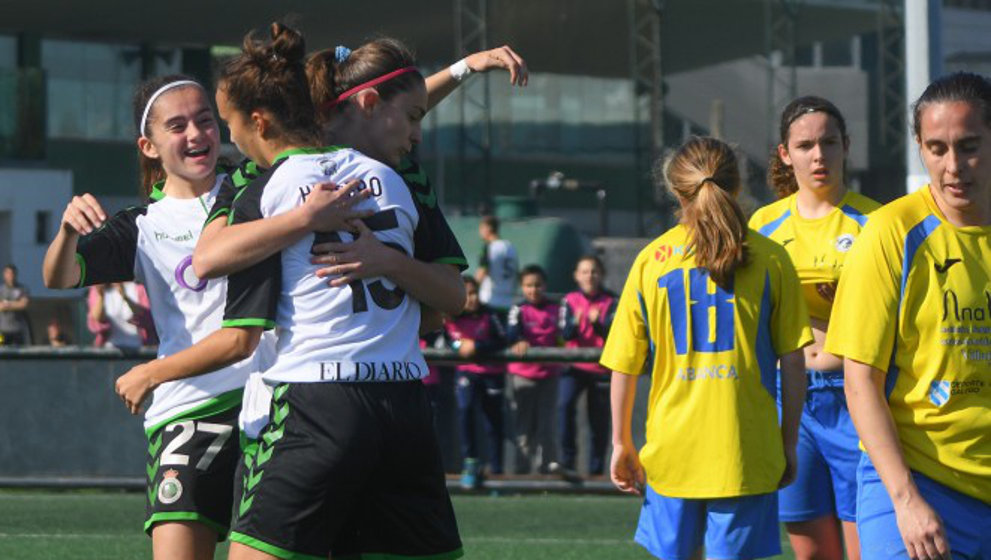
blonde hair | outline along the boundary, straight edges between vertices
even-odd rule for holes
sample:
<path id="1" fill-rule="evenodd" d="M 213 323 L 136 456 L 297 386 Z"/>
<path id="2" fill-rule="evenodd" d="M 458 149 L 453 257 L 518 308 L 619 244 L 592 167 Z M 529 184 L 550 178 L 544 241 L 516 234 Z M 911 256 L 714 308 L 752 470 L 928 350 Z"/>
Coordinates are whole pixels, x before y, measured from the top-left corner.
<path id="1" fill-rule="evenodd" d="M 747 225 L 745 217 L 735 197 L 740 188 L 741 182 L 737 160 L 732 148 L 726 143 L 712 137 L 692 137 L 665 160 L 663 170 L 666 186 L 677 198 L 681 206 L 679 217 L 690 233 L 689 251 L 694 250 L 696 265 L 708 270 L 711 278 L 723 289 L 730 289 L 735 270 L 748 262 Z"/>

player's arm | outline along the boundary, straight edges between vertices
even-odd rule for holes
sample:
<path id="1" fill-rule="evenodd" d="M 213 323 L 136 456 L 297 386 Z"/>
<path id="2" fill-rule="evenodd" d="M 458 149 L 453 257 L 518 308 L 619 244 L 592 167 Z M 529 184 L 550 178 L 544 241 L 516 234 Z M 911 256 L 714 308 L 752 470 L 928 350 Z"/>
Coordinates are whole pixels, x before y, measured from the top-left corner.
<path id="1" fill-rule="evenodd" d="M 90 234 L 104 224 L 107 219 L 106 213 L 95 198 L 88 193 L 81 196 L 74 196 L 66 207 L 58 233 L 48 248 L 43 263 L 43 279 L 46 287 L 50 289 L 65 289 L 75 287 L 80 284 L 81 274 L 80 265 L 76 258 L 76 249 L 81 235 Z"/>
<path id="2" fill-rule="evenodd" d="M 389 247 L 382 243 L 362 220 L 353 220 L 351 229 L 356 232 L 357 238 L 352 242 L 330 242 L 314 245 L 312 263 L 326 266 L 317 272 L 318 277 L 333 277 L 329 284 L 336 287 L 346 285 L 358 279 L 374 277 L 385 277 L 392 281 L 415 299 L 427 306 L 450 315 L 456 315 L 463 310 L 465 299 L 465 288 L 458 267 L 446 263 L 424 262 Z"/>
<path id="3" fill-rule="evenodd" d="M 796 448 L 798 440 L 799 428 L 807 387 L 804 352 L 801 348 L 780 357 L 782 414 L 781 423 L 782 440 L 786 458 L 786 469 L 779 484 L 782 488 L 793 482 L 797 472 L 797 463 Z"/>
<path id="4" fill-rule="evenodd" d="M 632 416 L 636 394 L 637 376 L 613 371 L 610 388 L 613 451 L 611 462 L 610 474 L 613 484 L 623 492 L 642 496 L 645 477 L 632 436 Z"/>
<path id="5" fill-rule="evenodd" d="M 213 219 L 202 232 L 193 255 L 193 266 L 195 274 L 200 278 L 215 278 L 225 276 L 253 265 L 296 242 L 313 231 L 336 231 L 349 229 L 348 220 L 366 216 L 370 212 L 353 210 L 354 205 L 371 195 L 369 189 L 357 190 L 360 181 L 352 181 L 339 188 L 334 183 L 322 183 L 315 185 L 307 197 L 305 203 L 284 213 L 265 219 L 230 225 L 224 219 Z"/>
<path id="6" fill-rule="evenodd" d="M 860 438 L 894 505 L 898 527 L 910 558 L 950 558 L 950 548 L 942 520 L 923 498 L 914 482 L 900 446 L 896 428 L 884 396 L 884 372 L 867 364 L 848 358 L 844 358 L 844 389 L 850 414 Z"/>
<path id="7" fill-rule="evenodd" d="M 495 69 L 503 69 L 509 72 L 511 85 L 523 87 L 527 85 L 528 79 L 528 71 L 525 61 L 507 45 L 493 49 L 474 53 L 448 68 L 445 68 L 426 78 L 426 85 L 428 96 L 427 110 L 431 109 L 457 88 L 464 79 L 467 73 L 476 72 L 483 73 Z M 462 61 L 467 67 L 460 67 Z M 455 77 L 456 72 L 461 79 Z"/>
<path id="8" fill-rule="evenodd" d="M 200 375 L 218 370 L 250 357 L 259 343 L 262 331 L 262 327 L 226 327 L 215 331 L 192 346 L 169 356 L 137 365 L 116 381 L 116 391 L 133 415 L 138 413 L 145 398 L 156 388 L 163 383 Z"/>

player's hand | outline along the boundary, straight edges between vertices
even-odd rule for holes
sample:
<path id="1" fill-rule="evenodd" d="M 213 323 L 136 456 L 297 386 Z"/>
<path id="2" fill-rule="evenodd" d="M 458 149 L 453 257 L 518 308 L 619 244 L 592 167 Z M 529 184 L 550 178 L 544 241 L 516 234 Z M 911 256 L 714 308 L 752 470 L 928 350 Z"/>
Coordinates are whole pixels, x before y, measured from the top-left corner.
<path id="1" fill-rule="evenodd" d="M 817 293 L 824 299 L 830 302 L 834 302 L 837 286 L 836 282 L 831 282 L 829 283 L 817 283 L 815 286 Z"/>
<path id="2" fill-rule="evenodd" d="M 350 221 L 359 218 L 366 217 L 372 214 L 371 210 L 357 211 L 353 209 L 354 205 L 368 198 L 372 194 L 369 188 L 357 190 L 361 183 L 357 180 L 353 180 L 340 187 L 334 183 L 330 182 L 319 183 L 313 186 L 303 205 L 308 230 L 325 232 L 351 230 Z"/>
<path id="3" fill-rule="evenodd" d="M 462 338 L 460 348 L 459 346 L 458 353 L 460 357 L 466 358 L 470 358 L 474 356 L 476 351 L 476 345 L 474 340 L 470 339 Z"/>
<path id="4" fill-rule="evenodd" d="M 525 61 L 507 45 L 489 50 L 477 52 L 468 56 L 465 61 L 473 71 L 483 73 L 493 69 L 503 69 L 509 72 L 511 85 L 525 87 L 528 82 L 528 69 Z"/>
<path id="5" fill-rule="evenodd" d="M 904 502 L 895 505 L 896 521 L 909 557 L 914 560 L 951 560 L 950 546 L 946 534 L 942 519 L 920 495 L 916 492 Z"/>
<path id="6" fill-rule="evenodd" d="M 151 371 L 151 366 L 148 364 L 139 364 L 117 379 L 115 386 L 116 393 L 120 396 L 128 410 L 133 414 L 139 414 L 142 404 L 149 394 L 155 389 L 156 385 L 152 380 Z"/>
<path id="7" fill-rule="evenodd" d="M 785 445 L 785 458 L 786 460 L 785 469 L 779 482 L 778 489 L 784 488 L 794 482 L 797 476 L 798 462 L 796 448 L 792 446 Z"/>
<path id="8" fill-rule="evenodd" d="M 511 348 L 512 352 L 521 357 L 525 356 L 530 346 L 528 342 L 521 340 L 512 345 Z"/>
<path id="9" fill-rule="evenodd" d="M 388 277 L 395 269 L 400 252 L 385 245 L 375 237 L 373 233 L 363 221 L 354 219 L 350 223 L 358 238 L 351 242 L 328 242 L 315 245 L 312 250 L 314 254 L 310 262 L 317 265 L 327 265 L 317 270 L 316 275 L 321 278 L 335 276 L 328 284 L 333 287 L 343 286 L 355 280 L 372 277 Z"/>
<path id="10" fill-rule="evenodd" d="M 613 483 L 621 492 L 639 496 L 643 495 L 645 480 L 645 472 L 640 462 L 637 451 L 631 443 L 625 444 L 614 444 L 611 461 L 610 474 Z"/>
<path id="11" fill-rule="evenodd" d="M 81 235 L 88 235 L 104 224 L 107 218 L 106 213 L 100 204 L 92 195 L 87 193 L 80 196 L 74 196 L 67 206 L 62 219 L 62 227 Z"/>

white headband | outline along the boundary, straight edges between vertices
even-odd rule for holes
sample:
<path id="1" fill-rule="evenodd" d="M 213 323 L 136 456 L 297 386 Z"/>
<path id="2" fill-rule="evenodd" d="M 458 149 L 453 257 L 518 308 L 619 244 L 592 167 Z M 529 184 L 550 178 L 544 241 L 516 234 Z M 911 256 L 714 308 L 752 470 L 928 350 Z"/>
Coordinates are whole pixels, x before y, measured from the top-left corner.
<path id="1" fill-rule="evenodd" d="M 159 96 L 171 89 L 182 86 L 190 85 L 198 87 L 202 89 L 202 87 L 198 82 L 190 80 L 178 80 L 164 85 L 154 92 L 150 97 L 144 109 L 140 123 L 140 127 L 138 131 L 141 137 L 145 137 L 145 131 L 147 123 L 147 119 L 152 106 Z"/>

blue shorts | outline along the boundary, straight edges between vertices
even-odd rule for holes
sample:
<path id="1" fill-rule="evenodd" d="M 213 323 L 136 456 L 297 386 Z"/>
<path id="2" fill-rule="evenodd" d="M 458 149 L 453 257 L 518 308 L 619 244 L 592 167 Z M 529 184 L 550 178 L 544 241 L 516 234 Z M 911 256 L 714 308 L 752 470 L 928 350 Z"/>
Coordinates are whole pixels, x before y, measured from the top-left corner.
<path id="1" fill-rule="evenodd" d="M 861 453 L 857 434 L 847 408 L 842 382 L 842 372 L 828 372 L 808 371 L 809 385 L 802 414 L 796 451 L 798 462 L 798 473 L 795 481 L 787 487 L 779 491 L 779 511 L 781 522 L 809 521 L 827 515 L 834 515 L 843 521 L 853 522 L 856 517 L 856 472 Z"/>
<path id="2" fill-rule="evenodd" d="M 777 496 L 775 492 L 735 498 L 709 499 L 687 499 L 666 497 L 656 493 L 649 485 L 645 487 L 645 498 L 634 540 L 654 555 L 665 560 L 688 560 L 704 543 L 707 558 L 734 560 L 770 557 L 781 553 L 781 548 L 777 510 Z"/>
<path id="3" fill-rule="evenodd" d="M 913 479 L 923 497 L 942 519 L 953 558 L 960 560 L 991 559 L 991 503 L 986 503 L 956 491 L 913 470 Z M 858 506 L 857 525 L 863 559 L 905 560 L 909 558 L 899 531 L 892 502 L 878 474 L 866 454 L 862 454 L 857 474 L 858 484 Z"/>

